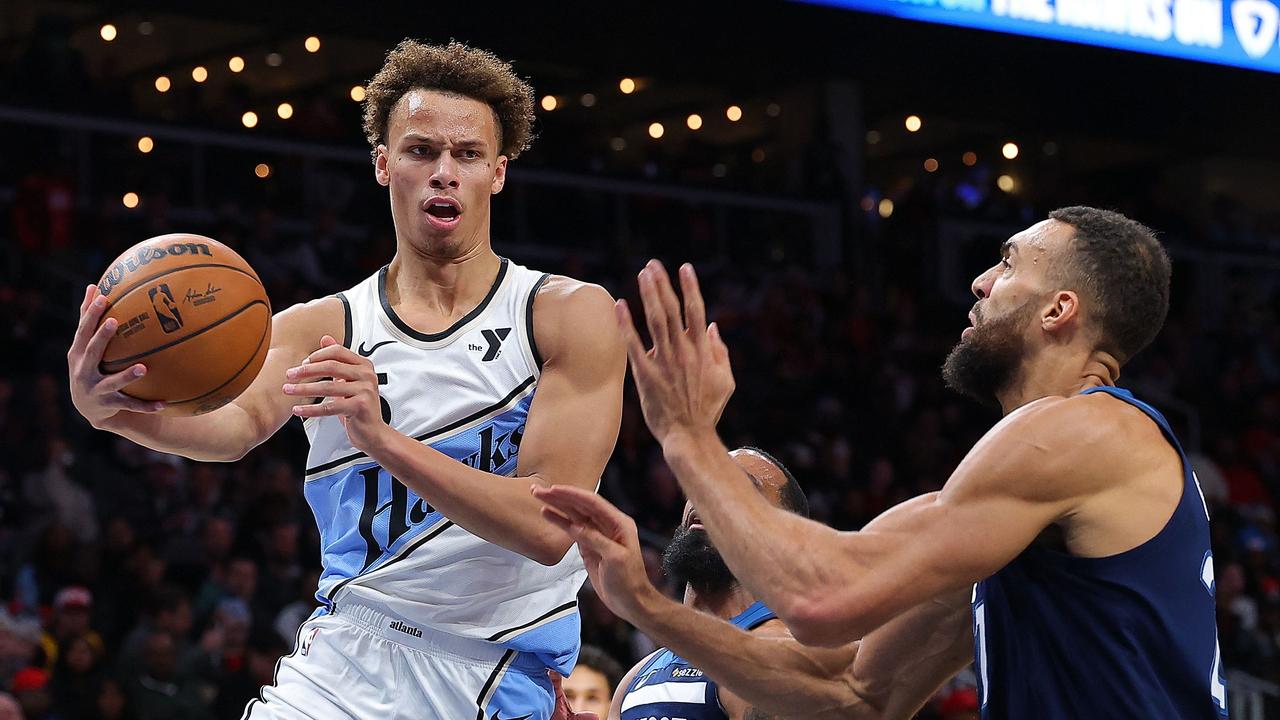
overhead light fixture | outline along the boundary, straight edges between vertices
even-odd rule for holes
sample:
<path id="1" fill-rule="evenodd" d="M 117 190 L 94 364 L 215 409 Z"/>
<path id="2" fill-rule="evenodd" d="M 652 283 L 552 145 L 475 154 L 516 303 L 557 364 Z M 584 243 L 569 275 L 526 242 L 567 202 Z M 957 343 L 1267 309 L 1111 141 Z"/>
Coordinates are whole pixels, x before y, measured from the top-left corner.
<path id="1" fill-rule="evenodd" d="M 648 128 L 648 134 L 654 139 L 659 139 L 665 134 L 665 128 L 660 122 L 652 122 Z"/>
<path id="2" fill-rule="evenodd" d="M 247 128 L 254 128 L 258 123 L 258 117 L 255 111 L 247 111 L 242 116 L 242 124 Z"/>
<path id="3" fill-rule="evenodd" d="M 352 100 L 356 102 L 362 102 L 366 97 L 366 92 L 363 86 L 357 85 L 350 89 L 349 95 Z"/>
<path id="4" fill-rule="evenodd" d="M 905 126 L 908 131 L 913 133 L 919 131 L 922 126 L 922 120 L 919 116 L 913 115 L 908 115 L 904 122 Z"/>
<path id="5" fill-rule="evenodd" d="M 726 116 L 729 121 L 736 122 L 742 118 L 743 112 L 739 106 L 735 105 L 731 105 L 726 110 Z"/>
<path id="6" fill-rule="evenodd" d="M 311 53 L 315 53 L 319 51 L 321 46 L 321 42 L 319 38 L 315 36 L 308 36 L 304 42 L 304 46 L 307 51 Z"/>
<path id="7" fill-rule="evenodd" d="M 198 83 L 202 83 L 206 81 L 208 77 L 208 70 L 202 66 L 196 66 L 191 73 L 193 80 Z"/>
<path id="8" fill-rule="evenodd" d="M 135 192 L 130 191 L 125 193 L 122 198 L 122 204 L 129 209 L 135 209 L 140 203 L 140 196 Z"/>
<path id="9" fill-rule="evenodd" d="M 636 83 L 634 79 L 628 77 L 620 79 L 619 83 L 619 90 L 624 94 L 632 94 L 636 89 Z"/>
<path id="10" fill-rule="evenodd" d="M 161 75 L 156 78 L 154 82 L 154 86 L 157 91 L 161 93 L 164 93 L 170 90 L 171 86 L 171 81 L 167 76 Z"/>
<path id="11" fill-rule="evenodd" d="M 243 71 L 245 67 L 245 62 L 243 58 L 239 56 L 234 56 L 229 59 L 228 64 L 229 69 L 234 73 L 238 73 Z"/>
<path id="12" fill-rule="evenodd" d="M 115 40 L 118 34 L 118 31 L 115 25 L 108 23 L 101 25 L 99 34 L 102 39 L 107 42 L 111 42 Z"/>
<path id="13" fill-rule="evenodd" d="M 686 120 L 687 127 L 691 130 L 699 130 L 703 125 L 703 118 L 698 114 L 694 113 L 689 115 Z"/>
<path id="14" fill-rule="evenodd" d="M 278 105 L 277 110 L 277 114 L 279 118 L 286 120 L 290 119 L 292 117 L 294 110 L 292 105 L 286 101 Z"/>
<path id="15" fill-rule="evenodd" d="M 144 154 L 150 153 L 154 148 L 154 142 L 152 138 L 148 136 L 142 136 L 137 142 L 137 149 Z"/>

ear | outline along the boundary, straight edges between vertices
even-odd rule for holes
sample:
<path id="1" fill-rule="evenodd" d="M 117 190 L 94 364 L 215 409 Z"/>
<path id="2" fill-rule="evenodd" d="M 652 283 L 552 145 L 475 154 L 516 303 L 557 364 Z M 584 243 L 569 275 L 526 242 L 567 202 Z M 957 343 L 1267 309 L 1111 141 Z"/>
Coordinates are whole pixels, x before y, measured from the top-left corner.
<path id="1" fill-rule="evenodd" d="M 383 186 L 389 186 L 390 178 L 388 167 L 389 156 L 388 155 L 388 150 L 385 144 L 379 144 L 375 150 L 374 162 L 375 178 L 378 183 Z"/>
<path id="2" fill-rule="evenodd" d="M 1042 328 L 1048 332 L 1057 332 L 1078 321 L 1081 312 L 1077 292 L 1068 290 L 1061 290 L 1055 292 L 1051 297 L 1051 302 L 1045 306 L 1042 315 Z"/>
<path id="3" fill-rule="evenodd" d="M 495 195 L 501 192 L 505 184 L 506 174 L 508 163 L 508 157 L 504 155 L 498 156 L 494 172 L 494 178 L 491 184 L 491 194 Z"/>

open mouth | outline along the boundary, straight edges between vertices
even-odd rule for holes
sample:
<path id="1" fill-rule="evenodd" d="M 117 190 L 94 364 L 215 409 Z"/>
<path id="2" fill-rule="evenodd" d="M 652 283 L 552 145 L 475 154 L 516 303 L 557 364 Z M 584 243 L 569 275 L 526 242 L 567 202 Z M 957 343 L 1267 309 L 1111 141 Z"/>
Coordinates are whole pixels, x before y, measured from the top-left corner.
<path id="1" fill-rule="evenodd" d="M 962 330 L 961 339 L 965 339 L 975 330 L 977 321 L 975 313 L 971 311 L 968 316 L 971 325 Z"/>
<path id="2" fill-rule="evenodd" d="M 445 228 L 451 228 L 458 222 L 462 213 L 460 206 L 457 202 L 451 198 L 440 197 L 428 201 L 424 208 L 430 223 L 435 226 Z"/>
<path id="3" fill-rule="evenodd" d="M 690 514 L 687 526 L 690 531 L 706 531 L 699 517 L 695 512 Z"/>

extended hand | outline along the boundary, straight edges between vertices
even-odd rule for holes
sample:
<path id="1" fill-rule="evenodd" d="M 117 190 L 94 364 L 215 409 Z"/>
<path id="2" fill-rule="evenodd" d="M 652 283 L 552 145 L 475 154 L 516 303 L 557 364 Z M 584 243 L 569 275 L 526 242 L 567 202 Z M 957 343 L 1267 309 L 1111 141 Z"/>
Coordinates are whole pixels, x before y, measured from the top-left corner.
<path id="1" fill-rule="evenodd" d="M 99 294 L 97 286 L 89 285 L 86 290 L 80 309 L 80 320 L 72 343 L 67 354 L 71 396 L 74 406 L 94 427 L 98 427 L 122 410 L 133 412 L 152 413 L 163 409 L 163 403 L 142 400 L 126 395 L 121 391 L 147 373 L 144 365 L 136 364 L 110 375 L 104 375 L 99 368 L 106 348 L 117 328 L 117 321 L 112 317 L 99 324 L 99 320 L 109 307 L 109 301 Z"/>
<path id="2" fill-rule="evenodd" d="M 639 612 L 643 612 L 645 600 L 659 593 L 647 577 L 634 520 L 595 493 L 568 485 L 536 486 L 532 487 L 533 496 L 547 505 L 541 509 L 543 516 L 566 531 L 578 545 L 594 588 L 606 605 L 618 615 L 633 622 Z"/>
<path id="3" fill-rule="evenodd" d="M 283 385 L 283 394 L 303 398 L 323 398 L 322 403 L 294 405 L 293 414 L 302 418 L 334 416 L 340 417 L 354 448 L 367 452 L 376 445 L 390 428 L 382 418 L 377 374 L 371 361 L 342 346 L 332 336 L 326 335 L 321 339 L 321 347 L 309 355 L 302 365 L 286 370 L 286 378 L 292 382 Z"/>
<path id="4" fill-rule="evenodd" d="M 715 324 L 707 327 L 704 303 L 692 265 L 686 264 L 680 268 L 680 281 L 684 298 L 684 316 L 666 270 L 660 262 L 652 259 L 639 274 L 639 289 L 653 346 L 647 352 L 635 328 L 626 300 L 617 302 L 617 317 L 626 341 L 631 366 L 646 423 L 657 440 L 665 445 L 672 437 L 704 430 L 713 430 L 735 387 L 727 349 Z"/>

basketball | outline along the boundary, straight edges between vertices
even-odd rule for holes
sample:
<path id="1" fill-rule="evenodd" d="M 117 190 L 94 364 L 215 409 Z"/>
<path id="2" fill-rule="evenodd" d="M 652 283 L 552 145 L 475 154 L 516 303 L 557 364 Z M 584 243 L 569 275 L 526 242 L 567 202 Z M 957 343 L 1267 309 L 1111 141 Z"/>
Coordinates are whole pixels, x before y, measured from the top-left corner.
<path id="1" fill-rule="evenodd" d="M 110 304 L 103 318 L 114 317 L 119 325 L 104 354 L 100 370 L 105 374 L 117 373 L 138 362 L 146 365 L 147 373 L 125 390 L 130 395 L 143 400 L 164 402 L 166 414 L 195 415 L 209 412 L 233 400 L 253 381 L 264 362 L 270 342 L 271 314 L 269 299 L 256 273 L 238 253 L 211 238 L 190 234 L 167 234 L 143 241 L 116 258 L 98 282 L 99 290 Z"/>

